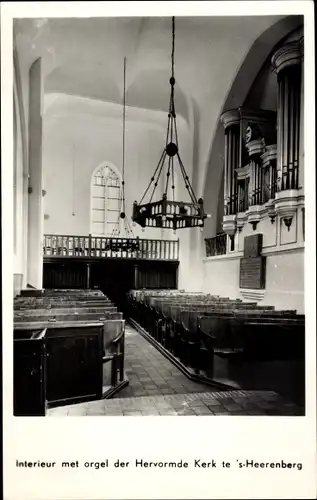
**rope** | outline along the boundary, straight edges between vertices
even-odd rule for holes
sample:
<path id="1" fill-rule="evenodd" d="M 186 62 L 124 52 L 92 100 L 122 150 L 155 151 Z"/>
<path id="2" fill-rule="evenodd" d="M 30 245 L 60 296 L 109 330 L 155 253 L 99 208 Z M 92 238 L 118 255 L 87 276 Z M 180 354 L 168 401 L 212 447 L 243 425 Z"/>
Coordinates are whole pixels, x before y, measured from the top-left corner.
<path id="1" fill-rule="evenodd" d="M 122 160 L 123 164 L 122 169 L 122 200 L 123 212 L 125 212 L 125 183 L 124 185 L 125 177 L 125 133 L 126 107 L 126 101 L 125 103 L 126 97 L 126 58 L 124 58 L 124 82 L 123 103 L 123 149 Z"/>
<path id="2" fill-rule="evenodd" d="M 124 64 L 123 79 L 124 83 L 123 88 L 123 117 L 122 140 L 122 173 L 121 204 L 120 211 L 117 222 L 114 224 L 112 232 L 111 237 L 120 237 L 122 231 L 123 233 L 123 237 L 129 237 L 130 232 L 134 238 L 133 232 L 126 217 L 123 219 L 120 218 L 121 212 L 125 213 L 125 140 L 126 118 L 126 56 L 124 59 Z"/>

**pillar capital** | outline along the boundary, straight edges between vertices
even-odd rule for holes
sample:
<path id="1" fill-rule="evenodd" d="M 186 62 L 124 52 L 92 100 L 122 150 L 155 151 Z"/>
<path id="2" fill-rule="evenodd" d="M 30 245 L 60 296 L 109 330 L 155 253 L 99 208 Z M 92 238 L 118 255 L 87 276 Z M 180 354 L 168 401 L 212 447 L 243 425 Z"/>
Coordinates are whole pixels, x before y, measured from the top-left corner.
<path id="1" fill-rule="evenodd" d="M 271 61 L 274 71 L 278 74 L 283 70 L 289 67 L 301 64 L 303 53 L 303 38 L 297 41 L 288 43 L 284 45 L 276 51 L 272 57 Z"/>
<path id="2" fill-rule="evenodd" d="M 234 110 L 229 110 L 225 112 L 221 115 L 221 122 L 225 130 L 228 130 L 226 129 L 235 125 L 239 125 L 240 123 L 240 113 L 238 109 L 232 109 Z"/>

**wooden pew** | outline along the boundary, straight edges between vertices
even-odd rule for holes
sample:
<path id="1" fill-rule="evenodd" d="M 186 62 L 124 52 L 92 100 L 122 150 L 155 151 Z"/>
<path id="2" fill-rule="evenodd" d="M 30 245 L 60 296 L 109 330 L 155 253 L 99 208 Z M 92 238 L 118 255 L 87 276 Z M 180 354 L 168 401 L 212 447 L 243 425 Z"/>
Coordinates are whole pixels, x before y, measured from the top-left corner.
<path id="1" fill-rule="evenodd" d="M 111 302 L 105 301 L 46 301 L 40 301 L 36 302 L 28 303 L 21 302 L 17 302 L 19 303 L 14 302 L 14 310 L 25 310 L 37 308 L 44 308 L 48 309 L 55 308 L 76 307 L 87 308 L 94 307 L 92 308 L 101 307 L 106 307 L 115 306 Z"/>
<path id="2" fill-rule="evenodd" d="M 296 317 L 296 315 L 288 316 L 284 314 L 265 314 L 261 311 L 252 313 L 248 310 L 243 314 L 239 311 L 238 315 L 235 311 L 229 312 L 210 313 L 202 315 L 198 320 L 198 329 L 200 333 L 211 338 L 215 348 L 234 351 L 243 350 L 245 356 L 268 356 L 270 352 L 272 356 L 286 357 L 303 355 L 303 347 L 305 327 L 305 321 L 303 316 Z M 275 346 L 273 350 L 273 343 Z"/>
<path id="3" fill-rule="evenodd" d="M 15 297 L 15 301 L 21 301 L 28 302 L 44 300 L 65 300 L 63 301 L 70 300 L 97 300 L 95 301 L 102 300 L 109 300 L 106 296 L 84 295 L 85 294 L 75 295 L 63 296 L 59 294 L 60 295 L 53 295 L 29 296 L 25 297 L 23 296 L 19 296 Z"/>
<path id="4" fill-rule="evenodd" d="M 153 337 L 174 355 L 181 360 L 183 364 L 199 371 L 208 367 L 215 353 L 230 357 L 243 354 L 244 358 L 253 361 L 266 359 L 270 360 L 274 359 L 281 360 L 303 355 L 304 347 L 304 317 L 296 315 L 296 311 L 275 311 L 274 307 L 260 306 L 255 303 L 245 303 L 239 300 L 231 300 L 227 298 L 197 295 L 175 294 L 164 294 L 147 293 L 143 291 L 141 296 L 133 295 L 131 302 L 139 320 L 145 322 L 145 327 Z M 210 316 L 210 321 L 214 324 L 213 333 L 204 331 L 202 327 L 197 325 L 198 317 L 203 315 Z M 231 319 L 223 320 L 226 316 Z M 253 335 L 256 329 L 257 336 Z"/>
<path id="5" fill-rule="evenodd" d="M 232 381 L 247 390 L 256 389 L 264 389 L 275 390 L 298 404 L 304 404 L 305 386 L 305 324 L 303 316 L 296 319 L 281 317 L 267 317 L 259 316 L 251 319 L 247 316 L 242 319 L 233 318 L 231 325 L 226 321 L 227 327 L 231 329 L 231 334 L 235 342 L 228 347 L 228 343 L 224 344 L 223 340 L 228 340 L 229 337 L 217 338 L 220 329 L 214 329 L 212 336 L 209 327 L 211 318 L 205 317 L 200 318 L 200 323 L 206 322 L 204 339 L 208 347 L 204 365 L 200 359 L 200 366 L 205 374 L 215 380 L 225 380 Z"/>
<path id="6" fill-rule="evenodd" d="M 125 324 L 125 320 L 119 319 L 105 321 L 103 333 L 103 345 L 104 353 L 103 362 L 106 363 L 112 361 L 110 380 L 113 387 L 117 382 L 117 372 L 119 372 L 119 382 L 124 381 L 124 342 Z"/>
<path id="7" fill-rule="evenodd" d="M 29 289 L 25 289 L 20 291 L 20 297 L 33 297 L 56 296 L 64 296 L 62 297 L 69 296 L 105 296 L 100 290 L 82 289 Z"/>
<path id="8" fill-rule="evenodd" d="M 110 306 L 83 307 L 76 305 L 69 307 L 61 307 L 57 308 L 52 305 L 49 307 L 44 307 L 44 306 L 36 308 L 37 307 L 32 306 L 32 308 L 20 309 L 15 309 L 15 315 L 22 315 L 26 316 L 31 315 L 35 312 L 40 310 L 44 312 L 43 313 L 54 316 L 56 314 L 66 314 L 70 312 L 73 314 L 99 313 L 113 311 L 111 312 L 117 311 L 117 308 L 111 305 Z"/>
<path id="9" fill-rule="evenodd" d="M 51 406 L 100 399 L 102 392 L 102 367 L 103 345 L 103 323 L 94 321 L 84 322 L 61 321 L 54 324 L 47 322 L 36 321 L 31 323 L 26 322 L 14 324 L 14 330 L 20 332 L 32 332 L 39 329 L 46 329 L 43 359 L 43 374 L 45 378 L 45 388 L 46 404 Z M 21 372 L 21 376 L 29 377 L 31 372 L 26 367 Z M 14 364 L 18 363 L 19 359 L 15 355 Z"/>
<path id="10" fill-rule="evenodd" d="M 49 405 L 69 404 L 74 402 L 101 398 L 105 390 L 112 389 L 112 385 L 122 382 L 124 378 L 124 320 L 122 320 L 122 313 L 118 313 L 116 308 L 107 306 L 99 308 L 88 307 L 84 308 L 75 300 L 67 303 L 65 308 L 65 300 L 61 299 L 64 304 L 64 308 L 56 308 L 56 297 L 50 297 L 44 303 L 45 309 L 41 298 L 29 301 L 33 309 L 15 309 L 15 331 L 31 332 L 35 329 L 46 328 L 46 354 L 45 358 L 46 386 L 46 398 Z M 109 329 L 108 320 L 112 326 L 117 325 L 117 334 L 113 337 L 109 336 Z M 105 339 L 109 339 L 105 348 L 104 343 Z M 108 375 L 110 365 L 110 379 Z M 93 363 L 94 369 L 90 370 Z M 89 302 L 89 306 L 94 303 Z"/>

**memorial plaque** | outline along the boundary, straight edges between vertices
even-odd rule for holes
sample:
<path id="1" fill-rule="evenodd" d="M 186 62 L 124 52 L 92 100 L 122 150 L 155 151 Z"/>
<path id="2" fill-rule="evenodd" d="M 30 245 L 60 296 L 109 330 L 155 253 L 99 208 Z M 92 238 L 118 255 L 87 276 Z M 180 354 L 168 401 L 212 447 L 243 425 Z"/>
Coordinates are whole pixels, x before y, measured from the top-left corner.
<path id="1" fill-rule="evenodd" d="M 261 254 L 262 250 L 263 238 L 263 234 L 261 233 L 245 237 L 244 242 L 244 258 L 259 257 Z"/>
<path id="2" fill-rule="evenodd" d="M 244 258 L 240 260 L 240 288 L 249 289 L 264 289 L 265 287 L 266 257 L 254 257 L 252 258 Z"/>

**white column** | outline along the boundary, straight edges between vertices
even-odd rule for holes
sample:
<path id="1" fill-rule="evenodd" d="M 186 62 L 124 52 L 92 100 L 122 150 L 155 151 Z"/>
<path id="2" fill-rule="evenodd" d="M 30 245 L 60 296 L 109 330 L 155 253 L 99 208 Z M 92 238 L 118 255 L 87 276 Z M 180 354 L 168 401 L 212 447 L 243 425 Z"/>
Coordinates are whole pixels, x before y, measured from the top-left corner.
<path id="1" fill-rule="evenodd" d="M 298 174 L 299 188 L 304 187 L 304 181 L 305 183 L 304 176 L 304 77 L 305 79 L 304 70 L 303 54 L 304 52 L 304 39 L 302 38 L 300 42 L 301 53 L 302 57 L 301 66 L 301 75 L 302 73 L 301 82 L 300 107 L 300 128 L 299 151 L 299 172 Z"/>
<path id="2" fill-rule="evenodd" d="M 42 101 L 43 95 L 42 66 L 41 57 L 32 64 L 29 73 L 29 175 L 28 215 L 28 253 L 27 284 L 37 288 L 42 288 L 43 264 L 43 219 L 42 196 Z"/>

